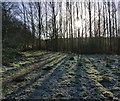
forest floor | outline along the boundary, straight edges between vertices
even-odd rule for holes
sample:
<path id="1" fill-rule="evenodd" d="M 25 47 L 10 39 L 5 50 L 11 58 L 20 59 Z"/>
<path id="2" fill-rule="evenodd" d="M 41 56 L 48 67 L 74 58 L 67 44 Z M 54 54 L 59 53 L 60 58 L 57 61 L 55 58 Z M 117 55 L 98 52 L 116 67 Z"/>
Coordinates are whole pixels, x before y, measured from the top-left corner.
<path id="1" fill-rule="evenodd" d="M 96 100 L 100 101 L 103 100 L 107 100 L 109 101 L 113 99 L 116 101 L 120 101 L 120 56 L 116 55 L 84 55 L 70 54 L 54 52 L 37 51 L 35 52 L 20 52 L 19 55 L 17 53 L 17 60 L 15 56 L 15 58 L 13 62 L 7 63 L 3 60 L 5 64 L 0 71 L 1 74 L 2 72 L 2 78 L 1 78 L 3 85 L 3 97 L 6 99 L 12 99 L 10 98 L 17 99 L 74 99 L 82 101 L 83 100 Z"/>

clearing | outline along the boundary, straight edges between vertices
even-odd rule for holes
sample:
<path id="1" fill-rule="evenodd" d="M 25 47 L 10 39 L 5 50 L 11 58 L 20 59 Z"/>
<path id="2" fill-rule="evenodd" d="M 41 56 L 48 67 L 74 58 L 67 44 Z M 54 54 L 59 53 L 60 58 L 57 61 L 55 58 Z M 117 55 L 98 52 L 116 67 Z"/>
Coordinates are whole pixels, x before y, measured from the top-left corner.
<path id="1" fill-rule="evenodd" d="M 91 100 L 95 99 L 99 101 L 102 100 L 109 100 L 113 99 L 117 101 L 119 101 L 120 99 L 120 56 L 116 55 L 86 55 L 70 54 L 54 52 L 44 52 L 39 51 L 35 52 L 22 52 L 18 54 L 22 54 L 22 57 L 13 62 L 9 63 L 10 67 L 4 65 L 1 71 L 2 75 L 3 89 L 3 95 L 5 99 L 12 99 L 10 98 L 17 99 L 78 99 L 85 100 L 83 99 Z"/>

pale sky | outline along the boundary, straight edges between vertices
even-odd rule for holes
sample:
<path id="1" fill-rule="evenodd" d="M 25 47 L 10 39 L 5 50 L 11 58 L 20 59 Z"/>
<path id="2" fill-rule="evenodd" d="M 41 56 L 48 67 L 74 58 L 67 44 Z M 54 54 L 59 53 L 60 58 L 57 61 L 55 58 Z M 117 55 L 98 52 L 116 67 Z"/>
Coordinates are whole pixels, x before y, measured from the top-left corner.
<path id="1" fill-rule="evenodd" d="M 76 2 L 85 2 L 90 0 L 55 0 L 53 1 L 58 2 L 63 1 L 63 2 L 67 1 Z M 30 1 L 35 2 L 40 2 L 38 1 L 46 2 L 47 1 L 48 2 L 53 0 L 22 0 L 24 2 L 32 2 Z M 0 0 L 0 2 L 21 2 L 21 0 L 4 0 Z M 104 0 L 91 0 L 89 1 L 96 2 L 102 2 Z M 112 2 L 113 0 L 105 0 L 108 1 Z M 114 0 L 114 1 L 119 2 L 120 0 Z"/>

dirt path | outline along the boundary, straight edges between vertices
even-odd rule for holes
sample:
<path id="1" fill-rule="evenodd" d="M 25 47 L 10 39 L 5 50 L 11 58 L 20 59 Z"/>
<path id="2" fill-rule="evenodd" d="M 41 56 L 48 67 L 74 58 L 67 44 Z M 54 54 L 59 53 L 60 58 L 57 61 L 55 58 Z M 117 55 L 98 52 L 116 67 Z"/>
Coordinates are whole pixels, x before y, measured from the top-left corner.
<path id="1" fill-rule="evenodd" d="M 119 67 L 119 63 L 117 57 L 111 56 L 102 56 L 98 58 L 94 60 L 93 61 L 92 57 L 88 58 L 90 60 L 90 64 L 93 65 L 94 70 L 95 70 L 99 73 L 98 76 L 99 77 L 101 77 L 97 79 L 97 78 L 96 76 L 96 81 L 101 85 L 102 85 L 104 90 L 102 91 L 103 95 L 107 96 L 106 97 L 110 96 L 108 97 L 113 97 L 114 99 L 114 97 L 118 99 L 120 98 L 120 81 L 119 83 L 120 79 L 120 76 L 118 75 L 120 72 Z M 107 92 L 105 91 L 106 89 L 107 91 Z M 105 94 L 108 93 L 107 95 Z"/>
<path id="2" fill-rule="evenodd" d="M 120 78 L 115 74 L 114 70 L 118 69 L 119 62 L 116 62 L 109 65 L 114 65 L 112 66 L 116 65 L 116 68 L 112 69 L 110 67 L 106 67 L 106 61 L 103 56 L 82 55 L 69 54 L 69 55 L 62 54 L 59 56 L 49 63 L 48 63 L 26 75 L 23 77 L 28 80 L 26 81 L 18 83 L 16 84 L 21 86 L 15 90 L 11 93 L 6 95 L 6 98 L 26 99 L 65 99 L 90 100 L 94 100 L 98 101 L 105 100 L 111 101 L 109 100 L 114 99 L 117 101 L 120 99 L 118 93 L 119 95 L 120 86 L 118 85 Z M 107 87 L 113 82 L 112 88 Z M 107 75 L 103 75 L 106 74 L 102 71 L 106 70 Z M 107 82 L 108 86 L 105 86 L 104 82 Z M 12 83 L 13 86 L 17 83 Z M 52 68 L 50 69 L 46 69 L 47 66 L 47 68 Z"/>
<path id="3" fill-rule="evenodd" d="M 13 91 L 6 95 L 6 98 L 13 98 L 17 95 L 22 94 L 20 93 L 26 89 L 26 88 L 30 88 L 28 87 L 35 83 L 38 79 L 42 77 L 43 75 L 48 73 L 48 71 L 44 71 L 41 69 L 49 64 L 50 66 L 50 64 L 55 65 L 61 61 L 61 60 L 65 58 L 65 56 L 64 55 L 60 55 L 56 56 L 56 55 L 48 60 L 50 61 L 48 63 L 47 60 L 45 61 L 44 65 L 40 66 L 39 64 L 39 68 L 34 67 L 36 68 L 35 69 L 28 73 L 28 71 L 24 76 L 17 78 L 19 79 L 23 79 L 23 81 L 18 82 L 14 82 L 14 81 L 10 83 L 9 84 L 7 88 L 8 88 L 8 91 L 10 87 L 10 90 L 13 86 L 14 91 Z M 17 84 L 18 86 L 19 87 L 16 86 Z M 57 60 L 59 61 L 54 61 Z M 35 64 L 34 66 L 36 66 Z"/>

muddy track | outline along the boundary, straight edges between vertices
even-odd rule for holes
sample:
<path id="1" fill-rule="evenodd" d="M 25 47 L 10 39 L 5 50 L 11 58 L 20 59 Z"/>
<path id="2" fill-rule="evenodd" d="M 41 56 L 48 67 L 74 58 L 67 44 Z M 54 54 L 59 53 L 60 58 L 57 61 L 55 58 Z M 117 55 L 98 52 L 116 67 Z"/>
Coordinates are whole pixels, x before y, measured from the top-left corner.
<path id="1" fill-rule="evenodd" d="M 92 61 L 91 58 L 87 57 L 90 62 L 90 64 L 92 64 L 93 67 L 94 67 L 94 69 L 96 69 L 97 71 L 99 71 L 99 75 L 103 75 L 107 73 L 107 76 L 111 77 L 112 78 L 116 76 L 112 73 L 112 70 L 111 70 L 112 69 L 111 66 L 109 67 L 106 66 L 107 63 L 105 62 L 105 60 L 103 60 L 103 59 L 99 60 L 99 62 Z M 105 73 L 103 73 L 100 71 L 102 68 L 106 68 L 107 70 L 105 71 Z M 110 73 L 109 73 L 110 70 Z M 117 76 L 116 77 L 117 78 Z M 101 62 L 100 62 L 101 61 Z M 104 63 L 103 62 L 104 62 Z"/>
<path id="2" fill-rule="evenodd" d="M 88 96 L 92 98 L 93 96 L 94 100 L 96 96 L 99 96 L 99 94 L 95 96 L 91 87 L 95 87 L 95 85 L 89 77 L 85 69 L 83 68 L 86 68 L 79 65 L 78 66 L 78 62 L 81 62 L 82 56 L 80 56 L 80 59 L 76 60 L 63 60 L 66 62 L 64 62 L 52 70 L 52 72 L 48 73 L 48 76 L 47 76 L 40 81 L 40 84 L 38 81 L 39 86 L 33 91 L 32 92 L 29 96 L 27 94 L 25 95 L 29 97 L 25 97 L 26 99 L 58 99 L 77 99 L 77 100 L 81 99 L 86 99 L 87 95 Z M 22 96 L 17 98 L 24 98 L 24 96 L 22 95 L 20 95 Z"/>
<path id="3" fill-rule="evenodd" d="M 78 62 L 78 66 L 76 68 L 76 74 L 79 75 L 75 77 L 78 77 L 76 79 L 77 83 L 79 80 L 79 88 L 76 88 L 80 90 L 80 92 L 79 96 L 85 100 L 86 99 L 90 99 L 90 101 L 94 100 L 98 101 L 102 99 L 99 97 L 101 97 L 99 93 L 98 94 L 94 92 L 96 91 L 94 90 L 98 90 L 96 87 L 96 86 L 95 82 L 91 79 L 87 71 L 88 67 L 87 67 L 85 62 L 83 61 L 84 57 L 84 55 L 81 55 L 81 56 Z"/>
<path id="4" fill-rule="evenodd" d="M 112 98 L 113 100 L 112 92 L 107 88 L 102 85 L 103 84 L 99 82 L 98 78 L 103 76 L 99 68 L 103 68 L 99 66 L 104 66 L 105 61 L 104 63 L 103 57 L 97 58 L 95 57 L 83 55 L 76 55 L 68 54 L 66 57 L 65 54 L 60 55 L 62 56 L 58 56 L 58 60 L 54 57 L 55 59 L 49 63 L 45 63 L 41 68 L 38 68 L 33 71 L 32 71 L 21 77 L 19 78 L 23 78 L 27 79 L 27 81 L 19 82 L 20 83 L 14 82 L 10 84 L 13 84 L 13 89 L 15 84 L 21 85 L 17 87 L 11 92 L 6 94 L 5 97 L 7 99 L 12 99 L 10 98 L 17 99 L 31 99 L 35 100 L 46 99 L 58 99 L 56 100 L 63 99 L 72 99 L 84 101 L 88 100 L 93 101 L 91 100 L 100 101 L 105 101 L 103 100 L 110 101 Z M 41 69 L 47 66 L 49 67 L 53 67 L 52 68 L 48 70 L 46 69 Z M 101 61 L 100 62 L 97 63 L 97 61 Z"/>
<path id="5" fill-rule="evenodd" d="M 29 96 L 27 94 L 26 99 L 37 99 L 38 96 L 41 100 L 42 97 L 38 95 L 42 93 L 39 92 L 37 91 L 42 91 L 42 89 L 46 88 L 47 88 L 48 92 L 49 92 L 49 88 L 46 87 L 50 87 L 49 86 L 53 87 L 54 90 L 55 85 L 57 85 L 57 82 L 56 81 L 65 73 L 68 68 L 64 68 L 64 66 L 62 70 L 61 67 L 65 65 L 66 62 L 71 61 L 69 60 L 71 57 L 71 55 L 69 55 L 63 59 L 62 58 L 62 62 L 61 60 L 59 64 L 55 64 L 57 65 L 48 73 L 47 72 L 47 77 L 46 75 L 42 81 L 41 81 L 39 85 Z M 55 84 L 54 86 L 51 84 L 48 83 L 53 82 L 51 83 Z M 54 93 L 55 92 L 51 92 L 50 94 Z M 55 81 L 52 81 L 53 80 Z"/>
<path id="6" fill-rule="evenodd" d="M 17 89 L 17 90 L 12 93 L 7 95 L 6 97 L 7 99 L 12 98 L 16 97 L 14 96 L 19 96 L 22 92 L 22 95 L 26 88 L 27 89 L 28 88 L 33 84 L 38 81 L 41 77 L 42 76 L 44 76 L 48 74 L 49 71 L 50 73 L 49 69 L 48 71 L 42 70 L 42 68 L 38 68 L 34 73 L 32 71 L 31 74 L 33 75 L 37 73 L 38 74 L 40 75 L 38 75 L 33 79 L 29 81 L 31 82 L 26 83 L 28 84 L 23 85 Z M 53 69 L 55 68 L 54 65 L 55 66 L 61 62 L 68 57 L 65 56 L 67 55 L 63 56 L 60 56 L 63 58 L 61 58 L 53 64 Z"/>
<path id="7" fill-rule="evenodd" d="M 11 82 L 18 78 L 24 77 L 24 76 L 28 74 L 34 70 L 38 69 L 38 68 L 43 66 L 53 61 L 58 58 L 59 58 L 59 55 L 57 54 L 53 55 L 52 58 L 54 55 L 54 58 L 52 59 L 51 60 L 49 56 L 46 60 L 43 61 L 45 62 L 41 61 L 38 63 L 34 64 L 30 66 L 29 67 L 26 71 L 25 69 L 25 72 L 19 74 L 19 75 L 12 77 L 4 78 L 6 79 L 2 82 L 3 88 L 8 84 L 10 83 L 8 82 Z M 57 57 L 56 58 L 56 56 L 57 56 Z M 42 62 L 42 63 L 41 64 L 41 62 Z"/>
<path id="8" fill-rule="evenodd" d="M 19 71 L 19 70 L 29 66 L 32 64 L 39 63 L 37 62 L 43 61 L 50 57 L 51 55 L 51 53 L 47 53 L 43 54 L 38 57 L 37 58 L 36 60 L 38 61 L 35 61 L 24 66 L 18 67 L 19 68 L 14 68 L 5 72 L 1 75 L 3 75 L 3 78 L 7 76 L 12 72 L 12 74 L 15 72 Z"/>
<path id="9" fill-rule="evenodd" d="M 99 75 L 103 76 L 103 80 L 99 81 L 98 82 L 108 91 L 112 94 L 112 96 L 117 98 L 118 97 L 119 99 L 120 96 L 117 96 L 120 91 L 119 87 L 120 86 L 116 84 L 120 84 L 119 80 L 118 82 L 119 78 L 116 74 L 115 76 L 115 73 L 113 73 L 112 69 L 116 69 L 116 71 L 118 67 L 112 67 L 112 64 L 115 64 L 113 63 L 109 65 L 105 65 L 108 63 L 104 60 L 103 61 L 103 57 L 100 61 L 102 62 L 100 63 L 95 64 L 95 62 L 94 62 L 89 58 L 88 58 L 90 62 L 95 68 L 95 69 L 99 71 Z M 101 69 L 104 68 L 106 69 Z M 103 63 L 104 62 L 106 63 Z M 101 65 L 103 66 L 100 66 Z"/>

